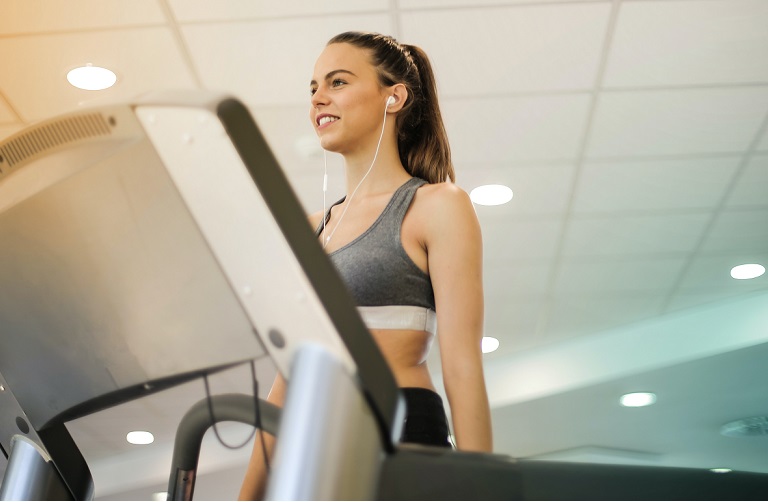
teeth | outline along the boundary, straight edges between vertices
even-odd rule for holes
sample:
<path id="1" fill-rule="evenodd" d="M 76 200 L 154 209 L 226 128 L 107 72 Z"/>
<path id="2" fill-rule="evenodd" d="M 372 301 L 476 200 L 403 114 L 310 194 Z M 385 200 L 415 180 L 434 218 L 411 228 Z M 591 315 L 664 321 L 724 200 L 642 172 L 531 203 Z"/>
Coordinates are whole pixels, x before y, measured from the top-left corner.
<path id="1" fill-rule="evenodd" d="M 329 116 L 325 116 L 318 120 L 318 125 L 321 126 L 330 122 L 332 122 L 338 120 L 338 118 L 336 117 Z"/>

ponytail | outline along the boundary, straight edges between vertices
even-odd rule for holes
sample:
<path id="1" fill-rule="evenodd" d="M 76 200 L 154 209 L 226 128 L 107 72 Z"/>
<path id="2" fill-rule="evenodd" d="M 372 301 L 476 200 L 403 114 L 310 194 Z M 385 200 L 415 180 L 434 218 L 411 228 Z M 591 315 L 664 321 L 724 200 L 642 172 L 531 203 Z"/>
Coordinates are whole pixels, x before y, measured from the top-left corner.
<path id="1" fill-rule="evenodd" d="M 370 51 L 373 65 L 377 68 L 382 86 L 389 86 L 399 83 L 404 84 L 408 92 L 408 97 L 404 105 L 397 114 L 396 125 L 400 161 L 410 175 L 421 178 L 431 183 L 440 183 L 448 180 L 455 181 L 455 175 L 447 136 L 439 106 L 436 83 L 431 64 L 425 52 L 417 46 L 399 44 L 394 38 L 374 33 L 346 32 L 332 38 L 327 44 L 347 43 Z"/>

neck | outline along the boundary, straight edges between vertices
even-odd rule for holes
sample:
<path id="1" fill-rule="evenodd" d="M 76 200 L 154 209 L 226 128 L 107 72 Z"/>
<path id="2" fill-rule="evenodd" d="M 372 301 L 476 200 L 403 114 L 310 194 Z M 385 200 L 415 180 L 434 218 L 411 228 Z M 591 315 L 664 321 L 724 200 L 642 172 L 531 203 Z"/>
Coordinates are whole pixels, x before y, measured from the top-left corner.
<path id="1" fill-rule="evenodd" d="M 392 191 L 404 183 L 410 176 L 401 163 L 395 140 L 388 141 L 386 136 L 379 149 L 377 156 L 375 150 L 367 150 L 358 154 L 348 154 L 344 156 L 346 176 L 346 193 L 348 197 L 357 189 L 355 198 Z"/>

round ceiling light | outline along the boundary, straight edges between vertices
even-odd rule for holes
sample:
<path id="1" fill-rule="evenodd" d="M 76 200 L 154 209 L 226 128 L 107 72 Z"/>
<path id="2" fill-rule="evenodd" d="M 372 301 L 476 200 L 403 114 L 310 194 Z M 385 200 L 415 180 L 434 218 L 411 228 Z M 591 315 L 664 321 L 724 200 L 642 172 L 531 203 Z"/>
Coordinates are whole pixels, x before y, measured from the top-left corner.
<path id="1" fill-rule="evenodd" d="M 480 205 L 491 206 L 504 204 L 510 201 L 513 197 L 513 191 L 505 185 L 491 184 L 477 187 L 470 192 L 470 197 L 473 202 Z"/>
<path id="2" fill-rule="evenodd" d="M 482 338 L 482 353 L 489 353 L 494 351 L 498 349 L 499 345 L 499 340 L 493 337 L 488 337 L 486 336 Z"/>
<path id="3" fill-rule="evenodd" d="M 108 69 L 89 65 L 76 68 L 68 72 L 67 79 L 71 85 L 80 89 L 87 90 L 102 90 L 113 86 L 117 82 L 117 77 L 115 73 Z"/>
<path id="4" fill-rule="evenodd" d="M 132 431 L 127 434 L 126 439 L 129 443 L 139 445 L 143 445 L 150 444 L 154 441 L 154 437 L 152 433 L 145 431 Z"/>
<path id="5" fill-rule="evenodd" d="M 642 407 L 651 405 L 656 402 L 656 395 L 652 393 L 648 392 L 638 392 L 634 393 L 631 393 L 621 396 L 620 401 L 621 405 L 628 407 Z"/>
<path id="6" fill-rule="evenodd" d="M 744 264 L 732 268 L 731 273 L 731 277 L 735 279 L 742 280 L 752 279 L 761 276 L 765 273 L 765 267 L 759 264 Z"/>

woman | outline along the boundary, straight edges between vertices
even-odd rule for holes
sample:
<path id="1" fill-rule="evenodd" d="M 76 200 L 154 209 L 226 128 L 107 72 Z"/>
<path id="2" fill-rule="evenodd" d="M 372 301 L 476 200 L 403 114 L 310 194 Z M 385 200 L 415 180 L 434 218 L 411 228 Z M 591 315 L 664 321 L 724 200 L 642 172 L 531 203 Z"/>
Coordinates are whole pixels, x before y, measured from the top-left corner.
<path id="1" fill-rule="evenodd" d="M 490 413 L 483 374 L 481 346 L 483 315 L 481 234 L 474 209 L 466 193 L 448 180 L 454 179 L 449 147 L 438 104 L 434 76 L 426 54 L 418 47 L 400 44 L 390 37 L 377 34 L 351 32 L 332 37 L 316 62 L 311 83 L 310 118 L 325 150 L 340 153 L 345 161 L 347 196 L 329 209 L 309 217 L 319 239 L 349 287 L 374 338 L 390 366 L 406 400 L 406 420 L 401 441 L 450 447 L 446 416 L 440 396 L 436 392 L 425 361 L 435 335 L 434 318 L 439 328 L 441 364 L 458 450 L 490 452 L 492 447 Z M 265 481 L 262 444 L 257 439 L 239 498 L 244 499 L 262 498 Z M 278 376 L 267 400 L 282 407 L 285 395 L 285 381 Z M 265 435 L 266 451 L 271 452 L 275 439 Z"/>

